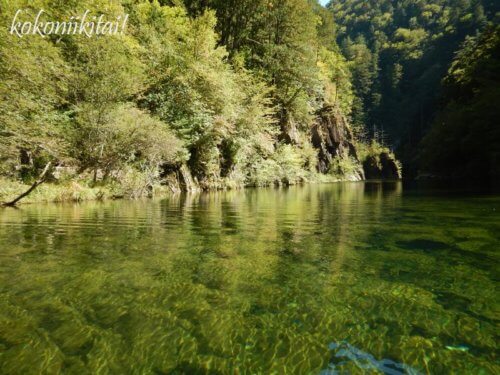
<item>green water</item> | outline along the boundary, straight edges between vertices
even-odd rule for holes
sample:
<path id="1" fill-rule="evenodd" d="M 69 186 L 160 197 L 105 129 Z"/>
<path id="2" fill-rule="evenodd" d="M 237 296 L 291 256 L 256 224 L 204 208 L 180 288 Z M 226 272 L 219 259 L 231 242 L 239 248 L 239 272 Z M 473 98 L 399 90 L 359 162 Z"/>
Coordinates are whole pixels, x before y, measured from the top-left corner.
<path id="1" fill-rule="evenodd" d="M 36 205 L 0 210 L 0 374 L 8 374 L 321 374 L 369 374 L 384 373 L 374 363 L 386 358 L 408 367 L 401 373 L 462 374 L 499 374 L 498 325 L 499 321 L 498 270 L 500 243 L 500 197 L 417 192 L 403 190 L 400 184 L 354 183 L 298 187 L 287 189 L 263 189 L 175 197 L 155 201 L 91 203 L 75 205 Z M 373 360 L 358 358 L 341 360 L 336 344 L 344 342 Z"/>

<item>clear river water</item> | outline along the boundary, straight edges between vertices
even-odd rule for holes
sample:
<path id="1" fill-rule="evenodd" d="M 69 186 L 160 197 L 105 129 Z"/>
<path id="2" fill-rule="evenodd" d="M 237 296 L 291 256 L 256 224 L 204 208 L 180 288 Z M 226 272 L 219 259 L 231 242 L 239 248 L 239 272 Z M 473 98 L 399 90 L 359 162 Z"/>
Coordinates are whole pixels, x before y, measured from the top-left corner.
<path id="1" fill-rule="evenodd" d="M 0 374 L 422 374 L 499 374 L 499 323 L 500 195 L 451 194 L 437 190 L 405 190 L 399 182 L 311 185 L 281 189 L 259 189 L 176 196 L 160 200 L 95 202 L 91 203 L 28 205 L 0 210 Z"/>

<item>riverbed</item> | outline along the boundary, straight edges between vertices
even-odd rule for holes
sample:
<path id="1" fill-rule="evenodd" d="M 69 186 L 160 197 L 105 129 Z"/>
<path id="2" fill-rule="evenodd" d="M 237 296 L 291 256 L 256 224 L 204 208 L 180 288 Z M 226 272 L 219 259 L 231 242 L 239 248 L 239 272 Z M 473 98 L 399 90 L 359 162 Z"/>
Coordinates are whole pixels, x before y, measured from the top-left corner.
<path id="1" fill-rule="evenodd" d="M 410 374 L 500 374 L 498 359 L 498 266 L 500 246 L 500 196 L 487 194 L 450 194 L 440 191 L 405 189 L 400 182 L 362 182 L 303 186 L 284 189 L 257 189 L 174 196 L 160 200 L 122 201 L 32 205 L 0 210 L 0 374 L 199 374 L 361 374 L 365 373 Z"/>

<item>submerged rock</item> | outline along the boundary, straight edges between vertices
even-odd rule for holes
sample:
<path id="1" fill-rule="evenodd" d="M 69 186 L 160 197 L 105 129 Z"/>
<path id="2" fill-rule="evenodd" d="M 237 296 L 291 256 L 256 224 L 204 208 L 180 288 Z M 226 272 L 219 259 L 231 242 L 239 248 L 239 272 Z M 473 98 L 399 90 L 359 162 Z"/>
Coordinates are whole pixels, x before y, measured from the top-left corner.
<path id="1" fill-rule="evenodd" d="M 343 374 L 342 367 L 350 363 L 361 370 L 365 370 L 370 373 L 374 371 L 388 375 L 416 375 L 421 373 L 410 366 L 387 359 L 377 360 L 374 356 L 359 349 L 351 345 L 345 341 L 329 343 L 329 349 L 334 352 L 334 354 L 328 369 L 324 370 L 319 374 L 324 375 L 330 375 Z"/>

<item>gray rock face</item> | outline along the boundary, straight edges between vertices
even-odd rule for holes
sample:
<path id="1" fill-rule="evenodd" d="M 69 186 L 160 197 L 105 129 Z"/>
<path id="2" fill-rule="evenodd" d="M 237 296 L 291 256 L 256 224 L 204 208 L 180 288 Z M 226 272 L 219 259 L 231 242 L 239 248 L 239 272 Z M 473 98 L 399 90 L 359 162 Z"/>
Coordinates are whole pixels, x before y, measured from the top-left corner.
<path id="1" fill-rule="evenodd" d="M 300 144 L 300 138 L 296 123 L 294 121 L 290 120 L 286 120 L 281 126 L 281 134 L 280 139 L 284 141 L 288 144 L 296 145 Z"/>
<path id="2" fill-rule="evenodd" d="M 165 184 L 171 191 L 175 193 L 186 192 L 196 192 L 201 190 L 198 183 L 197 179 L 193 177 L 189 169 L 185 164 L 180 164 L 182 165 L 177 165 L 166 167 L 162 176 Z"/>
<path id="3" fill-rule="evenodd" d="M 330 106 L 326 106 L 317 112 L 317 119 L 311 130 L 311 138 L 313 146 L 318 150 L 318 163 L 317 168 L 320 173 L 328 173 L 332 164 L 333 160 L 337 157 L 341 159 L 350 159 L 355 162 L 359 163 L 359 161 L 354 144 L 354 138 L 347 121 L 346 117 L 337 108 Z M 363 180 L 365 175 L 360 165 L 347 177 L 352 180 Z"/>

